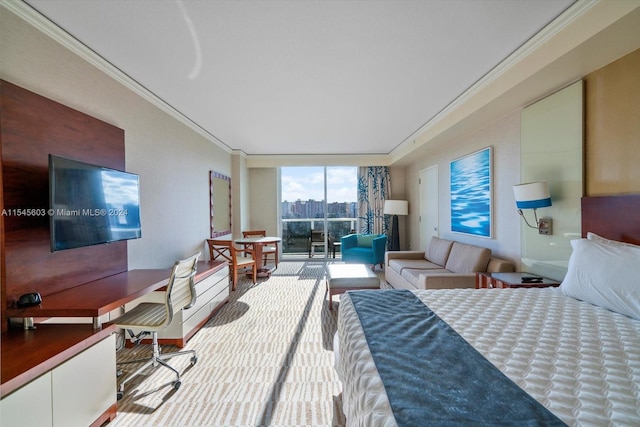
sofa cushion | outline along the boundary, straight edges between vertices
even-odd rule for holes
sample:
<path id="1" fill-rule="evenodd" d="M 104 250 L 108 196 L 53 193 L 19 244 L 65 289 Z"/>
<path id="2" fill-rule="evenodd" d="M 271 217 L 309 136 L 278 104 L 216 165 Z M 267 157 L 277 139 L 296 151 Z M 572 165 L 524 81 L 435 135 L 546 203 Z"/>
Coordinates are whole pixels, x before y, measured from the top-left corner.
<path id="1" fill-rule="evenodd" d="M 364 247 L 371 248 L 372 246 L 373 239 L 377 238 L 380 235 L 374 234 L 358 234 L 357 237 L 357 246 L 360 247 Z"/>
<path id="2" fill-rule="evenodd" d="M 444 275 L 450 275 L 452 272 L 442 268 L 438 269 L 430 270 L 427 271 L 418 269 L 402 269 L 401 277 L 408 281 L 413 287 L 420 289 L 424 289 L 424 288 L 420 281 L 420 276 L 425 274 Z"/>
<path id="3" fill-rule="evenodd" d="M 491 256 L 491 249 L 454 242 L 451 249 L 445 268 L 456 273 L 471 273 L 481 271 L 486 271 L 487 266 Z"/>
<path id="4" fill-rule="evenodd" d="M 389 268 L 390 268 L 399 273 L 400 273 L 406 268 L 422 270 L 441 269 L 444 267 L 442 265 L 438 265 L 429 261 L 422 259 L 423 260 L 407 259 L 391 259 L 389 262 Z"/>
<path id="5" fill-rule="evenodd" d="M 441 266 L 445 266 L 449 257 L 452 246 L 454 242 L 450 240 L 441 239 L 435 236 L 431 238 L 429 246 L 425 252 L 425 259 L 433 263 Z"/>

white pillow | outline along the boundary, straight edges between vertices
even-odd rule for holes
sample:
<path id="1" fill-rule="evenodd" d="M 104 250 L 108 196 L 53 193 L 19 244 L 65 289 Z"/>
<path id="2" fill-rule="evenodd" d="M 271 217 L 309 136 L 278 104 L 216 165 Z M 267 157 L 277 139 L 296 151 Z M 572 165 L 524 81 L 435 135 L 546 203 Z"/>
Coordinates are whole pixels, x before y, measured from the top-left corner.
<path id="1" fill-rule="evenodd" d="M 636 248 L 640 248 L 640 246 L 639 246 L 629 243 L 612 240 L 602 237 L 594 233 L 588 231 L 587 235 L 587 239 L 596 241 L 602 243 L 614 245 L 636 247 Z"/>
<path id="2" fill-rule="evenodd" d="M 625 315 L 640 320 L 640 246 L 609 243 L 595 239 L 577 239 L 571 241 L 573 251 L 568 264 L 568 271 L 561 285 L 560 289 L 564 294 Z"/>

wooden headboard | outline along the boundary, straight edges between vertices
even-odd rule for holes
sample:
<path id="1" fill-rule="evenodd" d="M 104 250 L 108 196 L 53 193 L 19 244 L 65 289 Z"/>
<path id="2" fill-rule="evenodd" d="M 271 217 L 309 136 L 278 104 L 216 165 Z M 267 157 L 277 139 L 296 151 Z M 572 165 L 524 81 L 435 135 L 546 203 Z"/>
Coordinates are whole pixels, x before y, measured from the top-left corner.
<path id="1" fill-rule="evenodd" d="M 640 245 L 640 194 L 626 195 L 583 197 L 581 200 L 582 222 L 582 236 L 586 237 L 587 232 L 592 232 L 606 238 Z"/>

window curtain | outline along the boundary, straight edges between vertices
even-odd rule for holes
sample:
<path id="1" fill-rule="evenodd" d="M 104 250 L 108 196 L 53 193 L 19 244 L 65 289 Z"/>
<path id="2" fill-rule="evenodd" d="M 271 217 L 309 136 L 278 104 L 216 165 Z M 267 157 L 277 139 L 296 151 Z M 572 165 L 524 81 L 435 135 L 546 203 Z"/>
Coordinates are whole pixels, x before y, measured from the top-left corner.
<path id="1" fill-rule="evenodd" d="M 391 198 L 390 189 L 390 179 L 389 168 L 385 166 L 370 166 L 368 167 L 359 167 L 358 172 L 358 217 L 359 233 L 366 234 L 386 234 L 389 228 L 389 218 L 383 214 L 384 200 Z"/>

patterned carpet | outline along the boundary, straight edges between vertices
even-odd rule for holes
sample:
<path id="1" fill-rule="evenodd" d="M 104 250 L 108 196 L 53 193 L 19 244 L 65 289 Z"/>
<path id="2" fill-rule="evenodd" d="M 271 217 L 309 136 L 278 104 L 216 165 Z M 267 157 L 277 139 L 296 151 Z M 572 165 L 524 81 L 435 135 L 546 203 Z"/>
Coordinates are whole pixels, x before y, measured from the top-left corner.
<path id="1" fill-rule="evenodd" d="M 332 340 L 336 327 L 338 298 L 334 297 L 334 311 L 328 310 L 328 298 L 325 294 L 325 263 L 316 261 L 284 261 L 269 279 L 261 279 L 255 286 L 245 276 L 241 279 L 237 290 L 231 294 L 230 300 L 184 347 L 197 350 L 198 363 L 190 368 L 188 355 L 171 359 L 170 364 L 182 373 L 182 386 L 176 392 L 171 385 L 173 374 L 166 369 L 150 369 L 127 384 L 124 398 L 118 402 L 118 414 L 110 426 L 337 426 L 346 424 L 341 407 L 341 385 L 333 366 Z M 118 361 L 129 360 L 149 354 L 149 345 L 119 350 Z M 163 352 L 175 351 L 175 347 L 164 345 Z M 136 364 L 125 365 L 127 371 L 134 371 Z"/>

